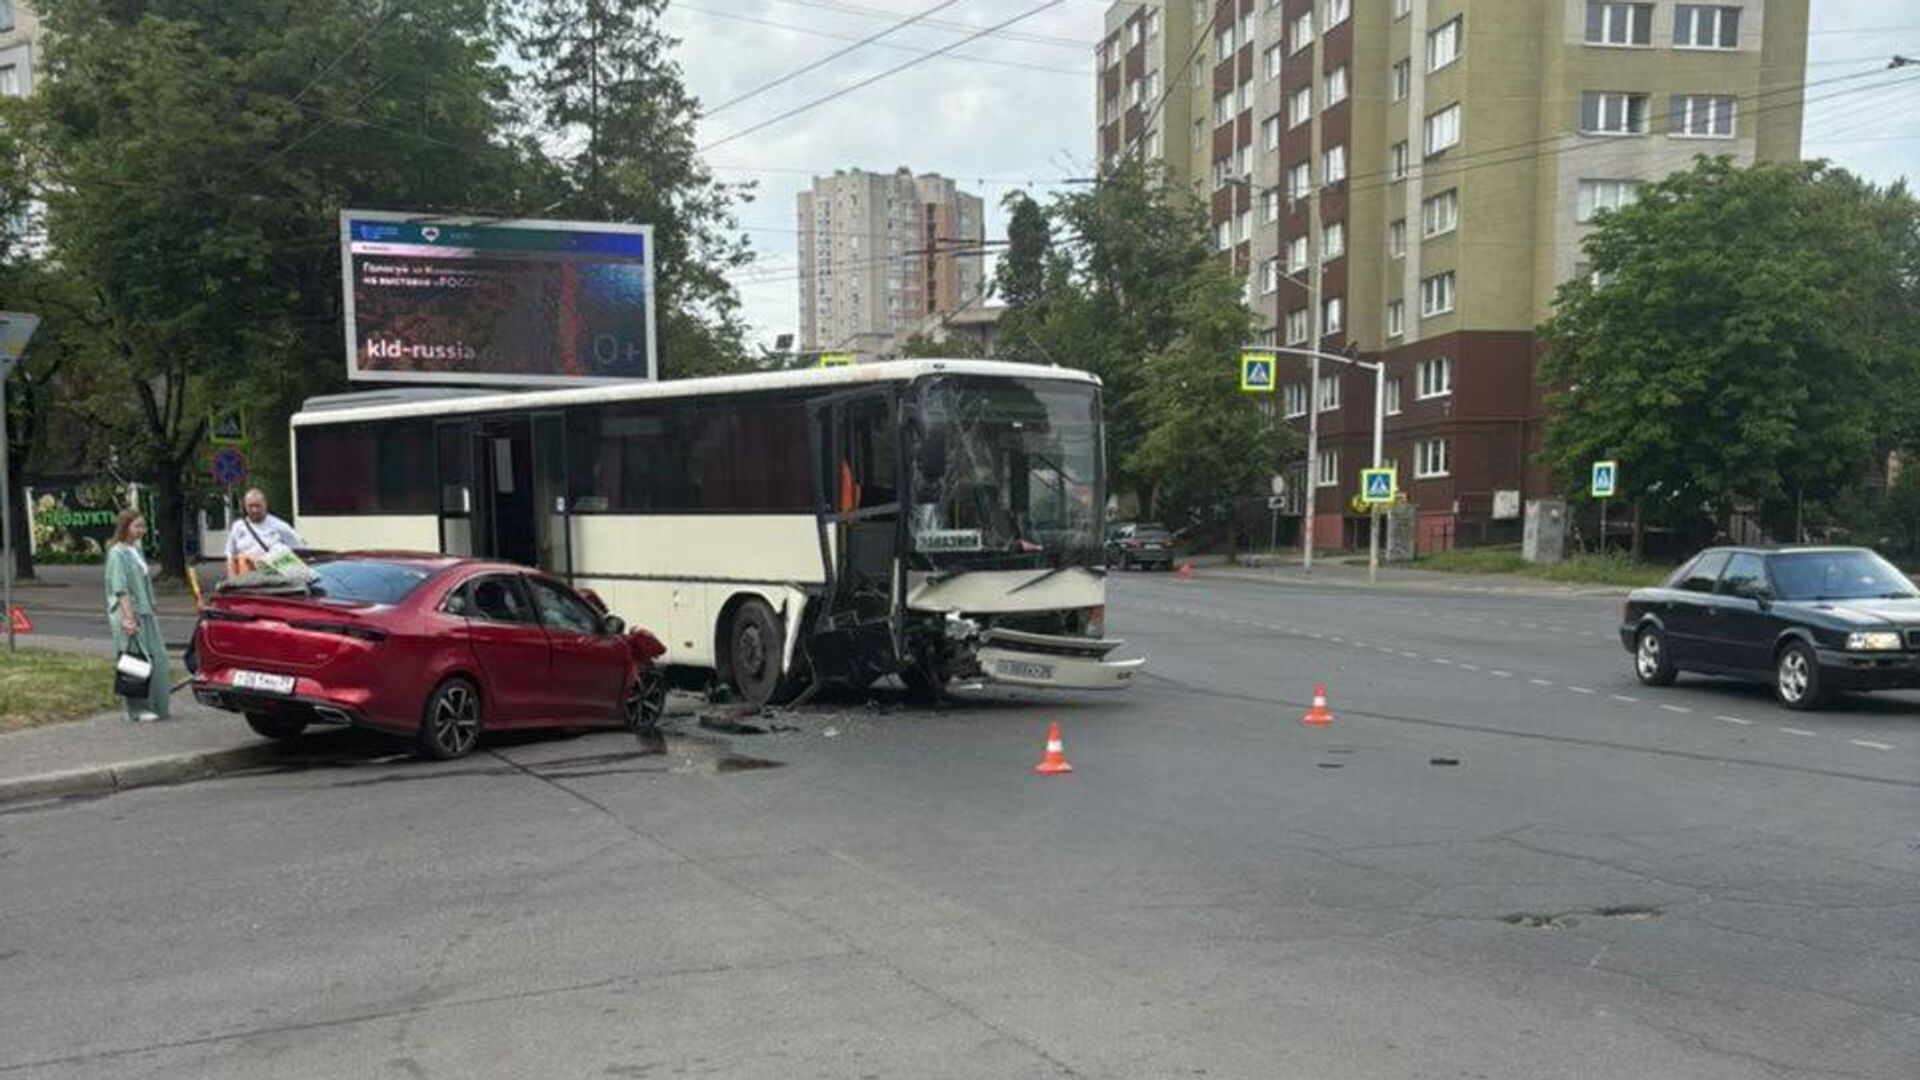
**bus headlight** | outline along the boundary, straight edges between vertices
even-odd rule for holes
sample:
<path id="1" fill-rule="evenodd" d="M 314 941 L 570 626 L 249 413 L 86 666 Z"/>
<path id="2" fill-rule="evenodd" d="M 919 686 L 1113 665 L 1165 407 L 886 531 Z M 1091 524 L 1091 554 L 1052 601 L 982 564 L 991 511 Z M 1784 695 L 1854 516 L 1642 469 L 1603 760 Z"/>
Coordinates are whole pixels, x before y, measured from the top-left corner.
<path id="1" fill-rule="evenodd" d="M 1851 651 L 1890 651 L 1899 650 L 1902 646 L 1901 636 L 1897 632 L 1885 631 L 1849 633 L 1846 648 Z"/>
<path id="2" fill-rule="evenodd" d="M 1084 624 L 1086 636 L 1098 639 L 1105 637 L 1105 621 L 1106 609 L 1103 604 L 1086 609 Z"/>

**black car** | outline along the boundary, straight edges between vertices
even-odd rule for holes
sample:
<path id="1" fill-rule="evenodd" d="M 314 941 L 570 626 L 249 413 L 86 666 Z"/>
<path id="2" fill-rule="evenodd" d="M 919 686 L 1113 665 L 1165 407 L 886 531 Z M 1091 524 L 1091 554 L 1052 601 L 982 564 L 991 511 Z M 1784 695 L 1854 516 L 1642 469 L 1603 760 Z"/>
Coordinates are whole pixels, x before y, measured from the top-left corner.
<path id="1" fill-rule="evenodd" d="M 1770 682 L 1779 701 L 1791 709 L 1818 709 L 1836 692 L 1920 687 L 1920 590 L 1896 568 L 1869 549 L 1836 547 L 1767 549 L 1734 547 L 1704 550 L 1659 587 L 1635 590 L 1628 598 L 1619 635 L 1633 656 L 1637 677 L 1647 685 L 1669 685 L 1681 670 Z"/>
<path id="2" fill-rule="evenodd" d="M 1107 562 L 1109 566 L 1125 569 L 1139 567 L 1171 570 L 1173 563 L 1173 539 L 1170 531 L 1163 525 L 1146 523 L 1117 525 L 1110 533 L 1106 546 Z"/>

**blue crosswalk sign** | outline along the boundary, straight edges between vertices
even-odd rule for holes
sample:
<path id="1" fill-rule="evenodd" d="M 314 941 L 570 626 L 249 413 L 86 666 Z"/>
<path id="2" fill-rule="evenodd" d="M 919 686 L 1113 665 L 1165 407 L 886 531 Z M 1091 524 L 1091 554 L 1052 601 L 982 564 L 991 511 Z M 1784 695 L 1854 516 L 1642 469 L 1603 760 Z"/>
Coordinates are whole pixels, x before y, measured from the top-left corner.
<path id="1" fill-rule="evenodd" d="M 1241 388 L 1243 392 L 1273 393 L 1277 384 L 1275 377 L 1273 357 L 1259 353 L 1246 353 L 1241 355 Z"/>
<path id="2" fill-rule="evenodd" d="M 1362 471 L 1362 502 L 1369 504 L 1386 504 L 1395 501 L 1397 484 L 1396 469 L 1390 468 L 1366 469 Z"/>
<path id="3" fill-rule="evenodd" d="M 1595 498 L 1611 498 L 1616 494 L 1617 482 L 1617 461 L 1595 461 L 1592 468 L 1591 495 Z"/>

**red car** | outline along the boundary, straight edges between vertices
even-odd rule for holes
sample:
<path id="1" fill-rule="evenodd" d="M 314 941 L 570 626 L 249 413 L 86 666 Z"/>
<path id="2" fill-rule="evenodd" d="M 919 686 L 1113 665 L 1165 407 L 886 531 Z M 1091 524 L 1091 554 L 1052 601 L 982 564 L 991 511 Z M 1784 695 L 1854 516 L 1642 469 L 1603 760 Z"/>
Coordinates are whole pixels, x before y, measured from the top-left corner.
<path id="1" fill-rule="evenodd" d="M 659 722 L 667 692 L 664 674 L 655 662 L 665 649 L 649 631 L 627 628 L 589 593 L 584 596 L 554 577 L 519 566 L 430 554 L 366 552 L 319 557 L 310 564 L 318 577 L 307 585 L 223 586 L 209 601 L 196 632 L 195 699 L 206 705 L 243 714 L 254 731 L 272 738 L 292 738 L 314 722 L 345 723 L 412 737 L 423 757 L 458 758 L 473 749 L 483 731 L 539 727 L 620 726 L 641 730 Z"/>

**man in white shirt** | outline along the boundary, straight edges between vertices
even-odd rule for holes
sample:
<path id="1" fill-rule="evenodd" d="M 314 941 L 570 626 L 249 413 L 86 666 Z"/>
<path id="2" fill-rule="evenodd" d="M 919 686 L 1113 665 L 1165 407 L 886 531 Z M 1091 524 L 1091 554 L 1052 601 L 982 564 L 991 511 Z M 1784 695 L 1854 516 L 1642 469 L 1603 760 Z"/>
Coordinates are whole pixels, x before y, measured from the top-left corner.
<path id="1" fill-rule="evenodd" d="M 304 548 L 307 544 L 289 524 L 268 512 L 266 497 L 259 489 L 249 489 L 243 497 L 244 516 L 231 525 L 226 546 L 226 555 L 229 575 L 240 574 L 260 561 L 274 545 L 284 545 L 291 549 Z"/>

